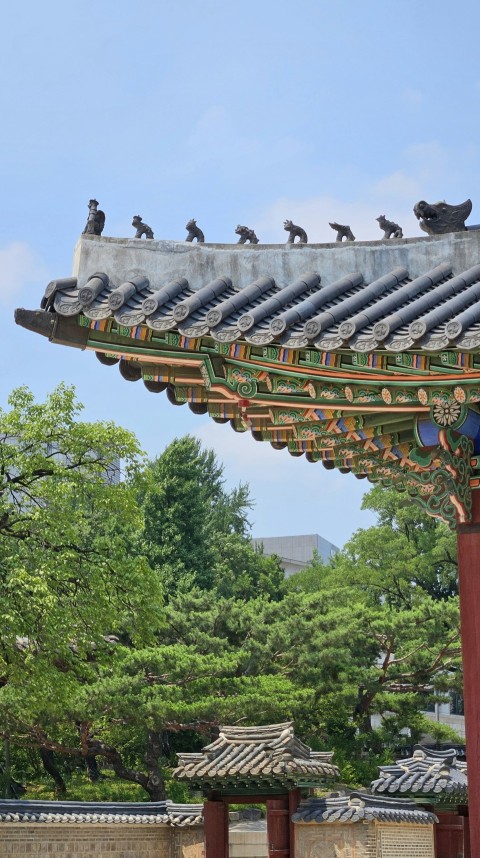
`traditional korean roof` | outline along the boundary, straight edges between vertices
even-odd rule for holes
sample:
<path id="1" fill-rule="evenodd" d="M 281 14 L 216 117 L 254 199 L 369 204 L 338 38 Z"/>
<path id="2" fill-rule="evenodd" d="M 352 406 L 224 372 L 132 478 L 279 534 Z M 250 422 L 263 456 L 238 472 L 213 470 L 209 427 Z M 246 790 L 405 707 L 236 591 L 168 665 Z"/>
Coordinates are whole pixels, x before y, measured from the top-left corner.
<path id="1" fill-rule="evenodd" d="M 83 235 L 76 249 L 74 276 L 48 284 L 40 310 L 17 310 L 16 322 L 58 343 L 95 351 L 102 365 L 117 365 L 124 380 L 141 381 L 150 392 L 164 392 L 173 405 L 187 403 L 194 413 L 204 414 L 297 456 L 408 492 L 430 513 L 450 522 L 469 520 L 472 489 L 480 486 L 480 383 L 480 229 L 456 233 L 419 238 L 320 245 L 212 245 Z"/>
<path id="2" fill-rule="evenodd" d="M 462 803 L 467 802 L 467 766 L 466 762 L 458 760 L 456 751 L 452 749 L 447 750 L 435 751 L 416 745 L 412 757 L 398 760 L 394 765 L 379 767 L 379 777 L 371 783 L 371 790 L 376 793 L 401 794 L 407 793 L 417 796 L 427 796 L 440 797 Z"/>
<path id="3" fill-rule="evenodd" d="M 0 800 L 0 823 L 87 823 L 109 824 L 113 823 L 148 824 L 160 824 L 178 827 L 186 827 L 203 823 L 203 805 L 174 804 L 170 801 L 151 803 L 71 802 Z"/>
<path id="4" fill-rule="evenodd" d="M 178 754 L 179 764 L 173 774 L 177 778 L 205 788 L 277 787 L 303 783 L 319 782 L 327 778 L 338 777 L 338 768 L 332 764 L 332 753 L 313 752 L 295 736 L 292 722 L 260 727 L 220 727 L 219 738 L 202 749 L 201 753 Z"/>
<path id="5" fill-rule="evenodd" d="M 431 824 L 438 821 L 436 816 L 432 813 L 418 809 L 413 801 L 373 796 L 367 793 L 359 792 L 352 792 L 349 796 L 334 795 L 323 798 L 309 798 L 302 801 L 291 819 L 295 823 L 353 823 L 367 821 L 375 821 L 392 823 Z"/>
<path id="6" fill-rule="evenodd" d="M 108 320 L 130 329 L 144 324 L 148 331 L 175 331 L 188 338 L 210 336 L 218 343 L 246 342 L 255 345 L 275 344 L 294 349 L 310 347 L 322 351 L 344 349 L 368 354 L 378 349 L 399 353 L 418 348 L 432 353 L 455 346 L 467 349 L 480 348 L 480 254 L 470 266 L 469 242 L 479 248 L 478 234 L 471 232 L 455 235 L 462 248 L 462 265 L 444 253 L 452 237 L 395 240 L 387 248 L 383 242 L 366 242 L 345 248 L 322 246 L 283 249 L 276 246 L 233 247 L 223 246 L 181 247 L 184 243 L 148 242 L 142 269 L 127 270 L 128 257 L 138 256 L 138 241 L 82 237 L 81 254 L 87 255 L 82 244 L 95 243 L 88 256 L 95 259 L 96 269 L 48 284 L 41 306 L 67 318 L 81 313 L 92 322 Z M 336 255 L 334 273 L 323 275 L 327 248 Z M 152 250 L 164 257 L 159 271 L 151 262 Z M 378 261 L 372 252 L 380 245 L 383 252 Z M 278 267 L 283 263 L 283 276 L 279 280 Z M 170 255 L 170 272 L 163 271 Z M 432 252 L 436 242 L 441 253 Z M 352 267 L 345 271 L 346 258 Z"/>

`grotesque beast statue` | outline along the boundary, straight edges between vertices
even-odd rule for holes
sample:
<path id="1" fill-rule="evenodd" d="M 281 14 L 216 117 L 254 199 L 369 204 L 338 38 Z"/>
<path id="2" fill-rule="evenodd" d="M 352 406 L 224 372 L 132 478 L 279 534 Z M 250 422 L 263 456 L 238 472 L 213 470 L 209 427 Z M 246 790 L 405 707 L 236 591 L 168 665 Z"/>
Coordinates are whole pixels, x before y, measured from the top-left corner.
<path id="1" fill-rule="evenodd" d="M 335 222 L 328 222 L 331 228 L 337 231 L 336 241 L 340 242 L 344 239 L 348 241 L 355 241 L 355 237 L 349 225 L 342 225 Z"/>
<path id="2" fill-rule="evenodd" d="M 401 227 L 396 223 L 392 221 L 386 219 L 385 215 L 381 215 L 375 219 L 379 222 L 379 226 L 384 232 L 384 239 L 395 238 L 403 238 L 403 232 Z"/>
<path id="3" fill-rule="evenodd" d="M 145 235 L 146 239 L 153 239 L 154 235 L 153 231 L 147 224 L 143 223 L 140 215 L 134 215 L 132 222 L 132 226 L 136 228 L 135 238 L 142 238 L 143 235 Z"/>
<path id="4" fill-rule="evenodd" d="M 187 222 L 186 227 L 188 234 L 185 240 L 188 242 L 192 242 L 195 238 L 198 243 L 204 243 L 205 240 L 203 231 L 198 227 L 195 219 L 191 219 Z"/>
<path id="5" fill-rule="evenodd" d="M 87 222 L 82 234 L 88 234 L 100 236 L 103 230 L 105 222 L 105 215 L 103 211 L 98 209 L 99 204 L 97 200 L 91 199 L 88 204 L 89 213 L 88 215 Z"/>
<path id="6" fill-rule="evenodd" d="M 238 243 L 240 244 L 244 244 L 248 241 L 253 244 L 260 243 L 254 231 L 246 226 L 238 225 L 235 230 L 235 233 L 240 236 Z"/>
<path id="7" fill-rule="evenodd" d="M 443 201 L 433 204 L 429 204 L 423 200 L 419 201 L 414 207 L 413 211 L 420 223 L 420 228 L 430 235 L 435 235 L 466 230 L 465 221 L 471 213 L 472 207 L 472 203 L 469 198 L 464 202 L 456 206 L 447 204 Z"/>
<path id="8" fill-rule="evenodd" d="M 298 237 L 299 241 L 298 243 L 305 244 L 308 242 L 307 232 L 301 227 L 297 225 L 293 224 L 291 220 L 286 220 L 284 223 L 284 230 L 290 233 L 287 242 L 288 243 L 294 243 L 296 237 Z"/>

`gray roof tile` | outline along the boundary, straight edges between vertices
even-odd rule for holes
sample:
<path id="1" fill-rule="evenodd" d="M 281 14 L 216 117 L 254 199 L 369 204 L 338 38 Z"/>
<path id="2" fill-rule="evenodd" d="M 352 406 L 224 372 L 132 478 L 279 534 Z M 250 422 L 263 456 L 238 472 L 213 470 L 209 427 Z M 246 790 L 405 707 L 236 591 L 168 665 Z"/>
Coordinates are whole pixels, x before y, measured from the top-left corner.
<path id="1" fill-rule="evenodd" d="M 160 824 L 179 827 L 203 824 L 203 804 L 176 804 L 168 800 L 161 802 L 151 803 L 71 802 L 25 801 L 0 799 L 0 822 L 51 823 L 93 823 L 104 824 L 109 823 Z"/>
<path id="2" fill-rule="evenodd" d="M 430 750 L 416 745 L 412 757 L 398 760 L 392 765 L 379 767 L 379 777 L 371 783 L 371 790 L 376 793 L 402 794 L 407 793 L 414 795 L 433 795 L 447 797 L 456 800 L 460 803 L 466 801 L 467 793 L 467 772 L 466 763 L 457 759 L 457 753 L 454 749 L 437 751 Z"/>
<path id="3" fill-rule="evenodd" d="M 229 261 L 229 274 L 219 272 L 219 263 L 205 265 L 205 272 L 217 269 L 217 277 L 202 276 L 202 267 L 195 269 L 195 290 L 185 273 L 183 254 L 173 252 L 169 271 L 178 270 L 178 277 L 154 283 L 155 274 L 121 275 L 116 282 L 104 271 L 84 275 L 80 289 L 74 277 L 54 281 L 47 286 L 41 306 L 64 316 L 83 314 L 92 321 L 113 318 L 121 325 L 128 327 L 143 324 L 156 331 L 176 331 L 188 337 L 210 336 L 220 342 L 244 341 L 258 345 L 274 343 L 292 348 L 302 348 L 309 344 L 320 350 L 350 349 L 361 352 L 383 349 L 394 352 L 420 348 L 431 352 L 453 347 L 477 349 L 480 344 L 480 263 L 460 271 L 451 259 L 437 261 L 437 265 L 412 276 L 409 267 L 414 249 L 404 253 L 405 264 L 387 267 L 389 261 L 400 257 L 390 254 L 391 247 L 378 242 L 380 276 L 369 280 L 362 270 L 327 281 L 322 271 L 325 249 L 316 256 L 312 248 L 307 262 L 318 261 L 318 268 L 277 283 L 269 270 L 269 250 L 256 249 L 254 265 L 241 267 L 241 255 Z M 472 254 L 463 249 L 459 261 L 476 261 L 473 243 Z M 248 281 L 248 271 L 259 273 L 263 258 L 266 266 L 261 275 Z M 355 249 L 354 261 L 361 261 L 364 257 Z"/>
<path id="4" fill-rule="evenodd" d="M 220 727 L 219 738 L 203 749 L 201 753 L 179 755 L 179 765 L 174 772 L 175 777 L 195 783 L 210 784 L 238 779 L 249 781 L 275 781 L 283 784 L 305 780 L 319 780 L 338 776 L 338 768 L 332 764 L 332 753 L 313 752 L 295 736 L 292 722 L 286 722 L 281 724 L 258 727 Z"/>
<path id="5" fill-rule="evenodd" d="M 292 821 L 296 823 L 353 823 L 361 821 L 377 820 L 383 822 L 398 822 L 416 824 L 431 824 L 438 821 L 436 816 L 429 812 L 418 809 L 413 801 L 373 796 L 367 793 L 359 792 L 352 792 L 349 796 L 333 795 L 322 798 L 313 797 L 303 800 L 292 817 Z"/>

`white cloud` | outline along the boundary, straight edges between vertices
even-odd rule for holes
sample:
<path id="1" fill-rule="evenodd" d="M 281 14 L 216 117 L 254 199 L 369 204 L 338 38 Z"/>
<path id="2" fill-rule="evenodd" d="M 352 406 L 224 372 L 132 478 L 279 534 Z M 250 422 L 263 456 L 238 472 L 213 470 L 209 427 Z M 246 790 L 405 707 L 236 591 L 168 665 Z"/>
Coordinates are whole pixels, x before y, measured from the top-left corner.
<path id="1" fill-rule="evenodd" d="M 378 237 L 372 223 L 378 228 L 375 219 L 379 213 L 372 207 L 333 198 L 329 196 L 319 196 L 306 199 L 294 199 L 287 197 L 281 197 L 275 201 L 255 219 L 257 234 L 261 235 L 262 241 L 271 242 L 286 241 L 282 228 L 284 219 L 290 219 L 304 228 L 311 243 L 335 241 L 335 233 L 328 224 L 333 221 L 350 225 L 357 239 L 365 239 Z"/>
<path id="2" fill-rule="evenodd" d="M 252 213 L 252 221 L 261 240 L 265 242 L 281 242 L 285 240 L 282 228 L 284 219 L 289 218 L 306 230 L 311 243 L 335 241 L 335 234 L 328 224 L 335 221 L 350 226 L 357 240 L 379 240 L 383 236 L 375 219 L 382 214 L 401 225 L 405 237 L 422 235 L 412 209 L 418 200 L 427 199 L 433 203 L 438 197 L 437 188 L 442 188 L 452 173 L 451 154 L 435 140 L 412 145 L 399 154 L 399 167 L 387 175 L 364 183 L 361 202 L 326 194 L 307 198 L 279 197 L 266 208 Z M 476 150 L 464 154 L 471 162 L 478 154 Z"/>
<path id="3" fill-rule="evenodd" d="M 291 159 L 303 157 L 313 149 L 313 145 L 292 135 L 279 136 L 273 143 L 264 141 L 260 136 L 245 134 L 243 128 L 239 127 L 237 117 L 220 105 L 213 105 L 201 114 L 194 126 L 191 134 L 187 141 L 189 170 L 194 171 L 198 166 L 214 162 L 216 166 L 230 172 L 251 174 L 252 168 L 256 171 L 266 168 L 272 169 L 272 165 L 289 164 Z"/>
<path id="4" fill-rule="evenodd" d="M 414 144 L 404 150 L 403 156 L 409 166 L 410 171 L 424 187 L 426 183 L 434 183 L 441 184 L 444 179 L 448 177 L 449 169 L 449 151 L 435 140 Z M 458 152 L 455 152 L 455 158 L 458 158 Z"/>
<path id="5" fill-rule="evenodd" d="M 258 157 L 259 151 L 259 143 L 236 132 L 231 116 L 223 107 L 214 104 L 200 116 L 188 141 L 189 146 L 194 150 L 197 160 L 208 161 L 212 159 L 225 158 L 228 152 L 230 159 L 244 158 L 249 159 Z"/>
<path id="6" fill-rule="evenodd" d="M 24 242 L 17 241 L 11 243 L 0 249 L 0 303 L 7 307 L 25 288 L 34 283 L 44 283 L 46 278 L 46 267 L 28 244 Z"/>
<path id="7" fill-rule="evenodd" d="M 413 204 L 421 198 L 421 185 L 416 178 L 408 174 L 402 170 L 398 170 L 379 180 L 372 188 L 372 193 L 380 199 L 385 199 L 387 202 L 404 200 L 406 202 Z"/>
<path id="8" fill-rule="evenodd" d="M 413 107 L 417 107 L 423 104 L 424 100 L 424 94 L 421 90 L 413 88 L 408 88 L 403 91 L 403 99 L 405 103 Z"/>
<path id="9" fill-rule="evenodd" d="M 384 187 L 380 182 L 372 188 L 369 199 L 364 203 L 354 202 L 328 196 L 320 196 L 302 200 L 285 197 L 279 198 L 266 209 L 255 217 L 256 232 L 264 242 L 277 242 L 285 240 L 282 228 L 283 222 L 287 217 L 306 229 L 310 243 L 319 243 L 335 241 L 336 234 L 329 225 L 330 221 L 350 226 L 357 240 L 380 240 L 383 236 L 376 220 L 380 214 L 385 214 L 388 219 L 398 222 L 402 227 L 406 236 L 419 235 L 419 229 L 412 210 L 416 201 L 422 197 L 418 193 L 411 196 L 403 190 L 403 183 L 397 178 L 387 177 Z M 409 189 L 413 191 L 413 181 Z M 392 192 L 388 193 L 389 184 Z M 397 193 L 393 192 L 397 185 Z"/>

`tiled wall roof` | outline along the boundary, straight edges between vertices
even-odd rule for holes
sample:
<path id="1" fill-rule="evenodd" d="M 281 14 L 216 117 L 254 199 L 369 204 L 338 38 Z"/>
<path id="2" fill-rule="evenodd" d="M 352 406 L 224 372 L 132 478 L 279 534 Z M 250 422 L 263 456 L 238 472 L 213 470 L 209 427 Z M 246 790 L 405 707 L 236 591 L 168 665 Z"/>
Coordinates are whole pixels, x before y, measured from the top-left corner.
<path id="1" fill-rule="evenodd" d="M 0 822 L 65 823 L 101 823 L 160 824 L 183 827 L 201 824 L 203 820 L 203 805 L 175 804 L 169 800 L 157 803 L 63 802 L 22 801 L 16 800 L 0 800 Z"/>
<path id="2" fill-rule="evenodd" d="M 467 768 L 466 763 L 457 759 L 456 751 L 452 749 L 448 750 L 434 751 L 416 745 L 412 757 L 398 760 L 394 765 L 379 767 L 379 777 L 371 783 L 371 789 L 376 793 L 402 794 L 407 793 L 415 795 L 440 795 L 455 799 L 459 802 L 466 801 L 467 791 Z"/>
<path id="3" fill-rule="evenodd" d="M 396 822 L 418 824 L 430 824 L 438 821 L 434 814 L 418 809 L 413 801 L 388 798 L 374 796 L 361 792 L 352 792 L 349 796 L 334 795 L 323 798 L 309 798 L 302 801 L 297 811 L 292 817 L 293 822 L 310 823 L 351 823 L 375 820 L 386 822 Z"/>

